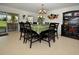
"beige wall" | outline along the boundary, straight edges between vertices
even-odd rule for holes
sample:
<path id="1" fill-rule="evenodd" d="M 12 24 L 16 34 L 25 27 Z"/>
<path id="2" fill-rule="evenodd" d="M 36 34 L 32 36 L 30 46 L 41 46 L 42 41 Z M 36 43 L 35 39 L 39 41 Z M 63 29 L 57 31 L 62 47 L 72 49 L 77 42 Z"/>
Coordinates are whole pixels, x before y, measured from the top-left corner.
<path id="1" fill-rule="evenodd" d="M 63 21 L 63 12 L 65 12 L 75 10 L 79 10 L 79 6 L 72 6 L 70 7 L 66 7 L 58 9 L 52 10 L 48 12 L 48 15 L 52 13 L 53 14 L 58 14 L 59 15 L 58 18 L 53 20 L 48 20 L 50 19 L 46 18 L 46 21 L 53 22 L 61 23 L 60 24 L 58 30 L 59 34 L 61 34 L 61 25 Z"/>
<path id="2" fill-rule="evenodd" d="M 36 18 L 36 13 L 31 12 L 18 9 L 6 6 L 4 6 L 0 5 L 0 11 L 6 12 L 15 13 L 19 14 L 19 21 L 23 20 L 22 15 L 26 15 L 26 20 L 28 15 L 33 15 L 33 19 L 36 20 L 35 16 Z M 18 32 L 19 30 L 19 24 L 18 26 Z"/>
<path id="3" fill-rule="evenodd" d="M 47 15 L 46 14 L 44 22 L 55 22 L 60 23 L 58 30 L 59 34 L 61 34 L 61 26 L 63 19 L 63 12 L 65 12 L 75 10 L 79 10 L 79 6 L 72 6 L 70 7 L 66 7 L 58 9 L 52 10 L 47 12 Z M 31 12 L 22 10 L 9 7 L 5 6 L 1 6 L 0 4 L 0 11 L 10 12 L 19 14 L 19 20 L 22 20 L 22 15 L 24 15 L 25 13 L 26 17 L 29 15 L 33 15 L 34 18 L 33 18 L 35 22 L 37 20 L 37 16 L 38 14 Z M 57 19 L 51 20 L 46 17 L 50 14 L 52 13 L 53 14 L 58 14 L 59 15 Z"/>
<path id="4" fill-rule="evenodd" d="M 19 20 L 23 19 L 22 18 L 22 15 L 26 15 L 26 17 L 29 15 L 33 15 L 34 17 L 35 13 L 31 12 L 18 9 L 6 6 L 1 6 L 0 4 L 0 11 L 8 12 L 15 13 L 19 14 Z"/>

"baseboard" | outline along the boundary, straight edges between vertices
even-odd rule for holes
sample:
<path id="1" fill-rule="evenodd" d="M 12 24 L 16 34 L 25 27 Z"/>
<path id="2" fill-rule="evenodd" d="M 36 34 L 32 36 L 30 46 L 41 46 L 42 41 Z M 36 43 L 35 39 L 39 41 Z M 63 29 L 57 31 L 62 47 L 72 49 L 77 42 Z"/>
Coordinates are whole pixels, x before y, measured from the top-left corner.
<path id="1" fill-rule="evenodd" d="M 0 33 L 0 36 L 4 36 L 8 35 L 8 33 Z"/>

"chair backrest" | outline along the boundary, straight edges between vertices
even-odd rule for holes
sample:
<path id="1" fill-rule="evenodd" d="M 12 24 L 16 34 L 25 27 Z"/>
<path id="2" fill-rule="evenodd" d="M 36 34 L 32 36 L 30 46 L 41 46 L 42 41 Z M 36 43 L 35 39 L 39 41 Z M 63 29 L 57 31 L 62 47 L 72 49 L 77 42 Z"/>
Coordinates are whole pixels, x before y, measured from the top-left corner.
<path id="1" fill-rule="evenodd" d="M 55 23 L 55 28 L 58 29 L 59 23 Z"/>
<path id="2" fill-rule="evenodd" d="M 24 28 L 24 23 L 22 22 L 18 23 L 20 24 L 20 32 L 23 32 Z"/>
<path id="3" fill-rule="evenodd" d="M 55 23 L 50 23 L 49 28 L 51 30 L 55 30 Z"/>
<path id="4" fill-rule="evenodd" d="M 31 28 L 31 24 L 29 22 L 25 22 L 27 23 L 24 23 L 24 28 L 30 30 Z"/>
<path id="5" fill-rule="evenodd" d="M 58 30 L 59 23 L 50 23 L 49 28 L 49 29 L 53 28 L 52 29 Z"/>

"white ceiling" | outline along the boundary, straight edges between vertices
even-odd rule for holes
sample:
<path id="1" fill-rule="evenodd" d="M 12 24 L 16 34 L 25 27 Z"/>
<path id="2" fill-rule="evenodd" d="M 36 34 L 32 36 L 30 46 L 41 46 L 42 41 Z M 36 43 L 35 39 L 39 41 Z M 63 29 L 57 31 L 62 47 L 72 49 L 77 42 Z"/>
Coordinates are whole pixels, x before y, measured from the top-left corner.
<path id="1" fill-rule="evenodd" d="M 0 3 L 0 5 L 2 5 L 14 8 L 21 9 L 22 10 L 29 11 L 37 13 L 38 11 L 41 7 L 41 5 L 42 3 L 4 3 Z M 54 10 L 54 9 L 66 7 L 79 5 L 79 3 L 44 3 L 43 2 L 44 6 L 44 7 L 47 11 Z"/>

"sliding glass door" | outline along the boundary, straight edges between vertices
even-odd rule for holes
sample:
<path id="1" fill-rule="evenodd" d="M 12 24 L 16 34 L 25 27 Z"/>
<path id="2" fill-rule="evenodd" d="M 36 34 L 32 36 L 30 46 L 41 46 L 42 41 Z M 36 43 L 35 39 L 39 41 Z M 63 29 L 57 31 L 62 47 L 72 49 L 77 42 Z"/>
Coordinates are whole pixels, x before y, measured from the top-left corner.
<path id="1" fill-rule="evenodd" d="M 14 31 L 18 31 L 18 14 L 5 12 L 0 11 L 0 36 L 8 32 Z"/>
<path id="2" fill-rule="evenodd" d="M 6 31 L 7 25 L 7 21 L 6 23 L 7 15 L 5 12 L 0 12 L 0 34 L 8 32 Z"/>

